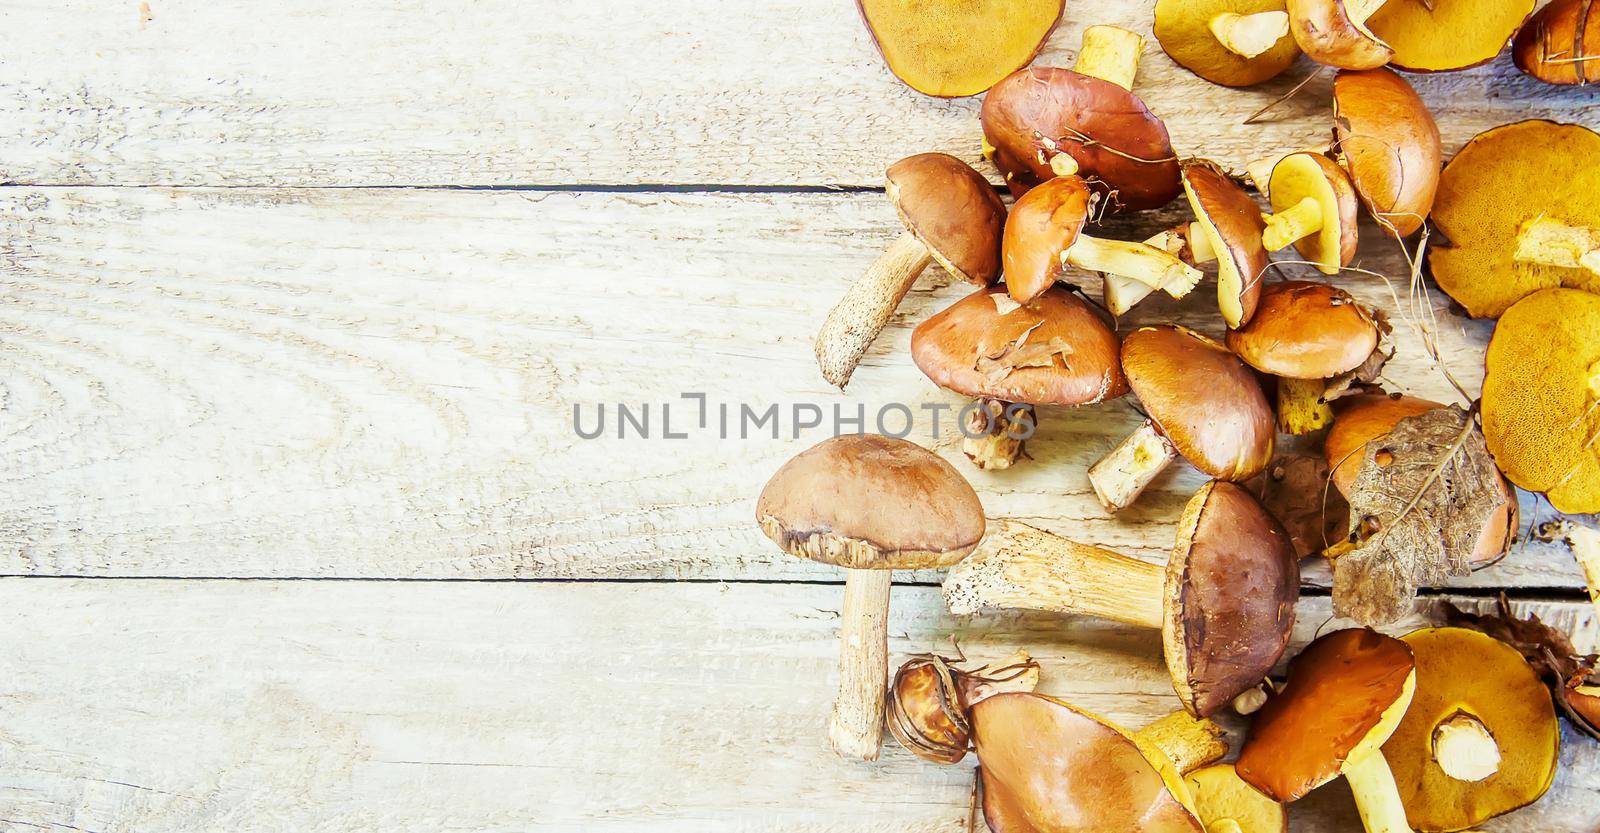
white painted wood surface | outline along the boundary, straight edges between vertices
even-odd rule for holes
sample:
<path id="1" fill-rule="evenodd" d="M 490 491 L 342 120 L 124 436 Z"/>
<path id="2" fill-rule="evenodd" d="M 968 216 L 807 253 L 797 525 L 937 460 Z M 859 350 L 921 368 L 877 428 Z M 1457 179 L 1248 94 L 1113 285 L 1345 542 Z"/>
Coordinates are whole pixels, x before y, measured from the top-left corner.
<path id="1" fill-rule="evenodd" d="M 890 743 L 877 765 L 844 763 L 829 750 L 823 730 L 833 691 L 839 587 L 802 585 L 526 583 L 85 581 L 14 579 L 0 581 L 0 607 L 9 623 L 0 693 L 0 830 L 167 831 L 523 830 L 560 831 L 964 831 L 971 763 L 946 768 L 920 762 Z M 933 588 L 897 588 L 890 627 L 894 655 L 943 647 L 955 634 L 971 656 L 996 658 L 1023 644 L 1044 664 L 1041 689 L 1136 728 L 1176 707 L 1154 632 L 1042 615 L 1005 615 L 953 622 Z M 1525 833 L 1587 833 L 1600 825 L 1600 746 L 1567 732 L 1557 785 L 1541 802 L 1484 829 Z M 1358 825 L 1347 790 L 1335 783 L 1292 808 L 1297 832 L 1347 833 Z M 1529 606 L 1593 644 L 1595 622 L 1583 604 Z M 1304 604 L 1296 643 L 1309 639 L 1328 614 L 1325 599 Z"/>
<path id="2" fill-rule="evenodd" d="M 333 7 L 316 0 L 284 0 L 266 5 L 227 0 L 151 0 L 147 3 L 9 1 L 0 5 L 8 43 L 0 87 L 0 180 L 38 184 L 416 185 L 421 184 L 723 183 L 880 186 L 886 165 L 907 153 L 938 149 L 976 158 L 978 100 L 932 101 L 903 87 L 884 69 L 849 0 L 681 0 L 635 3 L 488 0 L 445 6 L 420 0 L 352 0 Z M 1169 124 L 1177 151 L 1237 165 L 1266 152 L 1326 141 L 1330 123 L 1327 75 L 1262 125 L 1242 125 L 1244 118 L 1294 85 L 1312 66 L 1304 61 L 1272 83 L 1242 92 L 1213 86 L 1176 67 L 1151 39 L 1136 89 Z M 1505 56 L 1487 67 L 1417 79 L 1422 96 L 1441 111 L 1448 153 L 1487 126 L 1534 114 L 1594 124 L 1600 112 L 1590 91 L 1547 87 L 1519 76 Z M 1074 0 L 1039 61 L 1069 65 L 1084 25 L 1109 22 L 1149 33 L 1151 2 Z"/>
<path id="3" fill-rule="evenodd" d="M 909 327 L 967 291 L 930 269 L 871 353 L 844 398 L 823 383 L 809 341 L 832 302 L 899 228 L 882 194 L 596 194 L 412 190 L 98 189 L 0 189 L 0 412 L 4 417 L 0 568 L 6 574 L 160 576 L 838 578 L 835 571 L 779 554 L 753 526 L 753 497 L 781 461 L 831 431 L 833 409 L 908 404 L 918 419 L 912 436 L 928 444 L 934 434 L 925 402 L 963 403 L 929 383 L 909 360 Z M 989 516 L 1022 518 L 1074 537 L 1161 560 L 1182 505 L 1203 480 L 1185 463 L 1171 467 L 1133 509 L 1111 519 L 1095 499 L 1083 472 L 1139 421 L 1126 402 L 1082 410 L 1044 409 L 1032 459 L 1007 472 L 980 473 L 961 458 L 948 414 L 939 448 L 977 483 Z M 1565 547 L 1531 545 L 1459 585 L 1578 586 L 1578 571 Z M 584 441 L 572 429 L 574 404 L 592 429 L 597 405 L 653 403 L 653 439 L 609 435 Z M 1467 385 L 1476 386 L 1488 327 L 1439 313 L 1445 358 Z M 1450 391 L 1405 328 L 1388 377 L 1406 392 L 1447 400 Z M 1214 295 L 1206 284 L 1181 303 L 1156 298 L 1138 308 L 1129 325 L 1172 317 L 1217 335 Z M 781 437 L 720 438 L 717 404 L 782 407 Z M 1379 272 L 1405 274 L 1392 245 L 1373 239 L 1360 263 Z M 1394 306 L 1383 281 L 1353 273 L 1345 283 L 1365 302 Z M 793 436 L 793 404 L 815 404 L 827 415 L 822 427 Z M 682 392 L 706 392 L 713 411 L 703 431 Z M 683 440 L 662 439 L 660 403 L 669 402 Z M 1180 216 L 1170 213 L 1111 231 L 1133 237 Z"/>

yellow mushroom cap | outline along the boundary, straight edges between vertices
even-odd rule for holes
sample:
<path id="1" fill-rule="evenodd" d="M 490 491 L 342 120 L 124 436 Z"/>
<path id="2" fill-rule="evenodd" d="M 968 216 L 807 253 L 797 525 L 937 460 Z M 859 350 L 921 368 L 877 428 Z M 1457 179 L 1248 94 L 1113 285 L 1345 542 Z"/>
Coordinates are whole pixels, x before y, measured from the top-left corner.
<path id="1" fill-rule="evenodd" d="M 891 72 L 911 88 L 933 97 L 975 96 L 1031 61 L 1059 22 L 1065 0 L 858 0 L 857 4 L 867 28 Z"/>
<path id="2" fill-rule="evenodd" d="M 1163 50 L 1177 63 L 1200 77 L 1217 84 L 1234 87 L 1250 86 L 1273 78 L 1293 64 L 1302 52 L 1293 37 L 1286 34 L 1265 51 L 1250 58 L 1227 49 L 1212 32 L 1211 21 L 1220 15 L 1231 14 L 1246 16 L 1266 12 L 1284 12 L 1287 0 L 1156 0 L 1153 31 Z"/>
<path id="3" fill-rule="evenodd" d="M 1544 216 L 1575 227 L 1600 228 L 1600 135 L 1586 127 L 1541 120 L 1528 120 L 1493 128 L 1473 138 L 1443 169 L 1431 217 L 1446 242 L 1435 239 L 1428 252 L 1429 270 L 1442 289 L 1476 317 L 1497 317 L 1518 300 L 1543 288 L 1564 286 L 1600 291 L 1600 276 L 1585 269 L 1545 265 L 1517 260 L 1518 236 L 1524 223 Z"/>
<path id="4" fill-rule="evenodd" d="M 1367 21 L 1367 27 L 1393 50 L 1392 66 L 1412 72 L 1452 71 L 1475 66 L 1494 59 L 1517 32 L 1536 4 L 1534 0 L 1388 0 Z"/>
<path id="5" fill-rule="evenodd" d="M 1514 304 L 1498 322 L 1486 354 L 1486 371 L 1482 400 L 1482 422 L 1488 448 L 1503 473 L 1520 488 L 1546 493 L 1556 510 L 1573 514 L 1600 511 L 1600 386 L 1600 295 L 1573 289 L 1545 289 Z"/>
<path id="6" fill-rule="evenodd" d="M 1187 774 L 1185 778 L 1195 805 L 1195 811 L 1208 831 L 1228 830 L 1227 822 L 1232 822 L 1240 833 L 1284 833 L 1288 828 L 1286 807 L 1261 793 L 1238 776 L 1233 764 L 1222 763 L 1204 767 Z"/>
<path id="7" fill-rule="evenodd" d="M 1422 833 L 1462 830 L 1534 802 L 1549 789 L 1556 771 L 1560 734 L 1553 703 L 1538 674 L 1516 649 L 1481 632 L 1463 628 L 1424 628 L 1401 638 L 1411 649 L 1416 661 L 1416 692 L 1404 718 L 1383 748 L 1411 825 Z M 1466 772 L 1477 781 L 1454 777 L 1437 761 L 1440 739 L 1457 726 L 1474 726 L 1476 764 L 1487 764 L 1477 772 Z"/>

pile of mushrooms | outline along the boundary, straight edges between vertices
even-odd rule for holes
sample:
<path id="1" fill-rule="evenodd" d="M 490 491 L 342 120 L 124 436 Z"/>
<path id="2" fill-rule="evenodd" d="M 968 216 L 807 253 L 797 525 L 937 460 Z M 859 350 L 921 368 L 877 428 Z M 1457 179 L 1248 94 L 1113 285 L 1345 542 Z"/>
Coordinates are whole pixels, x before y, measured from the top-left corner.
<path id="1" fill-rule="evenodd" d="M 858 0 L 864 22 L 891 72 L 916 91 L 945 98 L 985 92 L 972 157 L 917 153 L 888 168 L 885 191 L 904 229 L 829 312 L 813 347 L 824 379 L 841 389 L 929 263 L 973 288 L 911 327 L 910 359 L 932 385 L 968 400 L 959 450 L 864 434 L 826 439 L 778 468 L 756 503 L 759 528 L 785 552 L 845 569 L 838 693 L 828 734 L 841 756 L 876 759 L 884 726 L 915 757 L 945 765 L 977 755 L 983 818 L 995 833 L 1074 833 L 1107 830 L 1284 833 L 1287 805 L 1333 779 L 1346 778 L 1367 833 L 1461 831 L 1536 802 L 1554 783 L 1561 741 L 1558 715 L 1600 740 L 1600 657 L 1579 654 L 1565 634 L 1533 618 L 1469 613 L 1444 605 L 1427 628 L 1384 634 L 1425 607 L 1417 592 L 1516 555 L 1520 486 L 1564 513 L 1600 513 L 1600 132 L 1538 119 L 1490 128 L 1445 163 L 1436 119 L 1402 72 L 1443 72 L 1478 65 L 1507 50 L 1523 73 L 1552 84 L 1581 85 L 1600 75 L 1600 0 L 1554 0 L 1534 15 L 1535 0 L 1152 0 L 1149 29 L 1171 60 L 1212 84 L 1242 88 L 1279 76 L 1302 56 L 1334 68 L 1328 133 L 1234 169 L 1176 153 L 1165 124 L 1136 91 L 1145 37 L 1117 26 L 1087 25 L 1072 67 L 1029 66 L 1063 15 L 1061 0 Z M 1096 617 L 1153 631 L 1174 697 L 1170 714 L 1137 732 L 1049 694 L 1051 668 L 1023 651 L 986 663 L 922 652 L 887 674 L 890 570 L 947 568 L 942 599 L 970 631 L 992 616 Z M 1091 464 L 1061 491 L 1097 497 L 1108 523 L 1173 511 L 1174 544 L 1162 565 L 1017 517 L 986 518 L 979 497 L 1027 459 L 1025 443 L 1056 408 L 1133 408 L 1140 420 L 1122 442 L 1079 449 Z M 1496 319 L 1477 399 L 1447 370 L 1464 406 L 1380 388 L 1394 347 L 1385 292 L 1350 291 L 1361 245 L 1402 246 L 1414 291 L 1433 279 L 1469 316 Z M 1332 561 L 1334 614 L 1352 621 L 1292 650 L 1303 556 Z M 1560 517 L 1542 535 L 1573 550 L 1600 613 L 1600 530 Z M 1215 317 L 1129 325 L 1121 317 L 1189 296 L 1214 279 Z M 1181 511 L 1162 509 L 1163 472 L 1206 478 Z M 1109 231 L 1104 219 L 1169 206 L 1180 212 L 1133 234 Z M 1233 764 L 1219 715 L 1249 723 Z M 1435 362 L 1435 323 L 1417 329 Z M 1101 282 L 1103 308 L 1084 292 L 1084 278 Z"/>

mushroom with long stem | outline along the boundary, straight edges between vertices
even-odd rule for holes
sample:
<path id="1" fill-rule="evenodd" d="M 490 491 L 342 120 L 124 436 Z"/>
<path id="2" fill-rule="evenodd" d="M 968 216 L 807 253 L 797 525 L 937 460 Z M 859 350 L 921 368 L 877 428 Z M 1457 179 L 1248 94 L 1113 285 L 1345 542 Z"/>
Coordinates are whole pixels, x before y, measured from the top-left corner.
<path id="1" fill-rule="evenodd" d="M 1358 246 L 1357 203 L 1354 189 L 1345 171 L 1324 155 L 1306 152 L 1286 155 L 1274 165 L 1269 180 L 1268 194 L 1274 213 L 1265 217 L 1261 243 L 1268 251 L 1279 251 L 1292 245 L 1323 274 L 1334 275 L 1353 260 Z"/>
<path id="2" fill-rule="evenodd" d="M 1153 479 L 1180 455 L 1211 477 L 1231 481 L 1246 481 L 1263 471 L 1273 455 L 1274 437 L 1273 413 L 1253 373 L 1236 356 L 1211 339 L 1174 324 L 1140 328 L 1124 338 L 1121 351 L 1122 368 L 1148 417 L 1140 427 L 1089 468 L 1088 479 L 1103 505 L 1112 512 L 1127 508 Z"/>
<path id="3" fill-rule="evenodd" d="M 852 286 L 829 313 L 816 338 L 813 351 L 825 380 L 844 389 L 863 355 L 891 317 L 913 283 L 930 262 L 937 260 L 949 273 L 977 286 L 991 285 L 1000 275 L 1000 240 L 1006 209 L 990 184 L 967 164 L 946 154 L 926 153 L 900 160 L 888 169 L 886 192 L 906 228 Z"/>
<path id="4" fill-rule="evenodd" d="M 1424 628 L 1401 637 L 1415 658 L 1415 693 L 1408 710 L 1381 750 L 1391 769 L 1409 824 L 1426 833 L 1463 830 L 1534 802 L 1550 788 L 1557 768 L 1561 734 L 1550 694 L 1539 675 L 1517 649 L 1479 631 L 1460 627 Z"/>
<path id="5" fill-rule="evenodd" d="M 1163 206 L 1179 194 L 1179 167 L 1165 126 L 1131 90 L 1143 43 L 1141 36 L 1118 27 L 1092 26 L 1085 29 L 1082 49 L 1073 69 L 1035 66 L 1022 69 L 996 84 L 987 95 L 980 112 L 986 148 L 1015 196 L 1058 175 L 1082 175 L 1105 199 L 1104 210 L 1143 210 Z"/>
<path id="6" fill-rule="evenodd" d="M 1329 380 L 1368 365 L 1375 355 L 1381 356 L 1379 318 L 1343 290 L 1326 284 L 1303 281 L 1284 281 L 1265 288 L 1256 314 L 1245 327 L 1227 331 L 1225 344 L 1249 366 L 1278 378 L 1278 428 L 1285 433 L 1301 434 L 1326 426 L 1332 419 L 1331 409 L 1324 397 Z"/>
<path id="7" fill-rule="evenodd" d="M 970 614 L 986 609 L 1027 609 L 1092 616 L 1161 630 L 1167 667 L 1180 701 L 1194 715 L 1209 716 L 1265 677 L 1287 645 L 1299 589 L 1298 561 L 1283 529 L 1243 487 L 1224 481 L 1212 481 L 1190 500 L 1179 522 L 1176 544 L 1165 567 L 1071 540 L 1018 522 L 1003 522 L 990 531 L 974 555 L 947 576 L 943 592 L 951 613 Z"/>
<path id="8" fill-rule="evenodd" d="M 1412 700 L 1416 686 L 1415 660 L 1409 647 L 1400 640 L 1366 629 L 1348 629 L 1331 632 L 1312 642 L 1289 663 L 1287 684 L 1257 712 L 1235 767 L 1242 780 L 1279 802 L 1290 803 L 1339 776 L 1346 777 L 1367 833 L 1410 833 L 1404 805 L 1381 747 L 1395 731 Z"/>
<path id="9" fill-rule="evenodd" d="M 1284 0 L 1157 0 L 1154 11 L 1154 33 L 1163 50 L 1180 65 L 1211 82 L 1232 87 L 1250 86 L 1276 76 L 1292 65 L 1301 52 L 1289 32 L 1289 20 Z"/>
<path id="10" fill-rule="evenodd" d="M 986 529 L 982 507 L 970 484 L 946 461 L 910 441 L 875 435 L 843 435 L 823 441 L 786 462 L 767 483 L 757 501 L 756 518 L 766 536 L 791 555 L 845 568 L 846 576 L 840 633 L 840 683 L 828 735 L 840 756 L 871 760 L 878 756 L 884 722 L 883 706 L 887 673 L 887 623 L 891 570 L 945 567 L 962 560 L 976 545 Z"/>
<path id="11" fill-rule="evenodd" d="M 963 451 L 982 468 L 1008 468 L 1022 452 L 1022 441 L 1032 432 L 1036 417 L 1030 406 L 1047 405 L 1078 406 L 1094 404 L 1121 396 L 1128 390 L 1118 356 L 1118 337 L 1089 305 L 1062 287 L 1051 286 L 1025 306 L 1012 301 L 1005 288 L 996 286 L 973 293 L 923 322 L 912 333 L 911 348 L 914 363 L 928 378 L 941 387 L 978 400 L 967 408 L 972 417 L 991 414 L 990 429 L 1003 417 L 1008 427 L 1002 431 L 974 431 L 964 426 Z"/>

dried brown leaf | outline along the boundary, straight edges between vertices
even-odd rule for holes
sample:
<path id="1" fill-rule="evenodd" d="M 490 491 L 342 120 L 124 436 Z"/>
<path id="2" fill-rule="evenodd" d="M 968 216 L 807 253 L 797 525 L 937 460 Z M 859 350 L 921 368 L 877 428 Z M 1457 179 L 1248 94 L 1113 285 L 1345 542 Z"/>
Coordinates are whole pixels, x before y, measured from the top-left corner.
<path id="1" fill-rule="evenodd" d="M 1302 558 L 1317 554 L 1344 537 L 1348 528 L 1349 506 L 1343 495 L 1329 485 L 1329 467 L 1322 453 L 1291 452 L 1278 457 L 1248 486 L 1259 496 L 1262 503 L 1283 525 L 1289 534 L 1297 555 Z"/>
<path id="2" fill-rule="evenodd" d="M 1391 623 L 1410 613 L 1419 586 L 1438 583 L 1449 577 L 1469 575 L 1469 560 L 1491 512 L 1503 502 L 1498 472 L 1488 453 L 1485 441 L 1470 412 L 1451 406 L 1401 420 L 1383 440 L 1368 443 L 1350 498 L 1353 549 L 1334 560 L 1334 613 L 1373 626 Z"/>
<path id="3" fill-rule="evenodd" d="M 1015 370 L 1023 368 L 1052 366 L 1059 355 L 1063 362 L 1073 353 L 1071 345 L 1058 336 L 1044 342 L 1029 343 L 1029 338 L 1044 322 L 1040 321 L 1012 341 L 1005 344 L 998 352 L 987 355 L 979 354 L 973 367 L 985 376 L 991 384 L 998 383 Z"/>
<path id="4" fill-rule="evenodd" d="M 1330 402 L 1342 397 L 1366 391 L 1369 386 L 1377 383 L 1387 362 L 1394 356 L 1396 349 L 1392 334 L 1393 330 L 1386 314 L 1380 310 L 1367 309 L 1378 331 L 1378 341 L 1374 350 L 1361 365 L 1343 374 L 1329 379 L 1322 395 L 1323 401 Z"/>

